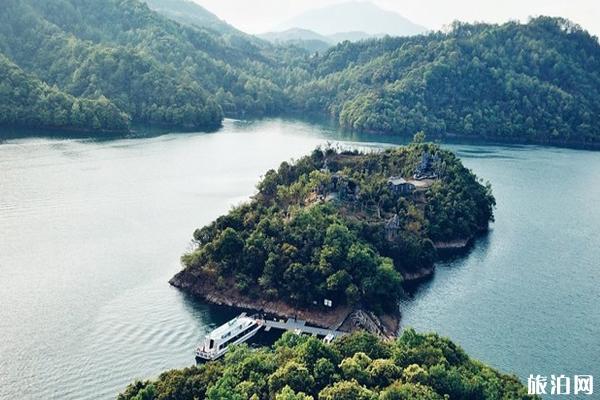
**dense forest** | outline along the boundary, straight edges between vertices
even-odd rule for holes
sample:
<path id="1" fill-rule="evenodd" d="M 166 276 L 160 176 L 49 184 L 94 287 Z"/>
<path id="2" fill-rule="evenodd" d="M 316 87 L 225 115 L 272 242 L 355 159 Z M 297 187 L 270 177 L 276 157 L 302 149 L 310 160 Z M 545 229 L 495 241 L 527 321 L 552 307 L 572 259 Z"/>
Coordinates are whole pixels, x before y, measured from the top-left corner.
<path id="1" fill-rule="evenodd" d="M 102 96 L 94 100 L 77 98 L 61 91 L 55 87 L 51 87 L 41 81 L 34 76 L 27 74 L 0 53 L 0 125 L 15 126 L 26 128 L 33 128 L 41 126 L 48 128 L 64 129 L 122 131 L 128 128 L 128 118 L 112 103 Z"/>
<path id="2" fill-rule="evenodd" d="M 600 131 L 593 119 L 600 114 L 600 46 L 598 39 L 565 19 L 540 17 L 523 24 L 512 22 L 500 25 L 455 23 L 448 31 L 410 37 L 388 37 L 352 43 L 344 42 L 316 54 L 294 46 L 278 46 L 243 33 L 221 21 L 197 5 L 178 0 L 149 0 L 156 13 L 140 0 L 5 0 L 0 18 L 0 54 L 29 76 L 64 94 L 107 109 L 104 114 L 123 113 L 131 123 L 188 130 L 218 128 L 224 116 L 245 118 L 303 113 L 330 116 L 347 129 L 405 135 L 424 129 L 431 136 L 461 136 L 509 141 L 599 146 Z M 102 117 L 90 117 L 70 125 L 50 107 L 43 114 L 15 121 L 14 116 L 2 118 L 2 124 L 48 127 L 65 126 L 112 130 L 122 122 L 104 124 Z M 21 111 L 34 110 L 15 93 L 5 91 L 3 106 L 16 105 Z"/>
<path id="3" fill-rule="evenodd" d="M 373 153 L 320 149 L 292 164 L 285 162 L 276 170 L 268 171 L 258 186 L 259 190 L 251 202 L 238 206 L 212 223 L 194 232 L 197 249 L 182 257 L 185 268 L 177 277 L 190 291 L 232 286 L 248 298 L 278 299 L 296 307 L 310 308 L 328 298 L 336 304 L 360 305 L 379 313 L 394 309 L 402 292 L 402 273 L 412 272 L 431 267 L 436 257 L 434 242 L 469 238 L 488 226 L 495 202 L 489 185 L 485 187 L 451 152 L 429 143 L 414 143 L 409 146 Z M 426 175 L 431 179 L 407 181 L 417 174 Z"/>
<path id="4" fill-rule="evenodd" d="M 340 338 L 331 344 L 325 344 L 317 338 L 286 333 L 270 348 L 250 349 L 245 345 L 237 346 L 226 354 L 224 360 L 164 373 L 155 381 L 135 382 L 118 396 L 118 400 L 268 400 L 441 400 L 446 399 L 467 400 L 503 400 L 534 399 L 516 377 L 503 374 L 471 358 L 459 347 L 447 339 L 434 334 L 419 334 L 408 328 L 395 342 L 383 342 L 367 333 L 359 333 Z"/>
<path id="5" fill-rule="evenodd" d="M 597 39 L 569 21 L 558 18 L 539 17 L 526 24 L 511 22 L 501 25 L 455 23 L 449 32 L 406 38 L 385 38 L 380 40 L 341 44 L 311 61 L 313 80 L 292 90 L 297 109 L 317 111 L 325 109 L 339 120 L 341 125 L 354 129 L 397 134 L 411 134 L 420 129 L 439 136 L 450 134 L 505 140 L 556 143 L 599 143 L 600 131 L 594 120 L 600 113 L 600 46 Z"/>
<path id="6" fill-rule="evenodd" d="M 150 10 L 146 4 L 136 0 L 110 0 L 103 2 L 88 0 L 6 0 L 0 15 L 0 52 L 12 62 L 49 85 L 78 98 L 94 100 L 106 98 L 134 123 L 190 129 L 213 129 L 220 126 L 224 113 L 229 116 L 259 116 L 280 112 L 283 104 L 283 93 L 279 86 L 265 77 L 284 76 L 283 72 L 274 75 L 272 69 L 280 69 L 285 61 L 296 54 L 291 50 L 276 51 L 271 46 L 259 47 L 262 41 L 240 33 L 225 34 L 176 23 Z M 53 121 L 39 121 L 39 126 L 54 126 Z"/>

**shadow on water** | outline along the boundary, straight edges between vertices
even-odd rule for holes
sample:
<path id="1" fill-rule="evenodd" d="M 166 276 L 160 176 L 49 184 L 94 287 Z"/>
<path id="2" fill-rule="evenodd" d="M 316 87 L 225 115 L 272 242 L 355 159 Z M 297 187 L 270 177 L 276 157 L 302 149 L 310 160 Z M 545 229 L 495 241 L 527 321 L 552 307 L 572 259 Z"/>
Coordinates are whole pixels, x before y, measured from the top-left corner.
<path id="1" fill-rule="evenodd" d="M 490 232 L 486 231 L 479 234 L 464 247 L 457 249 L 450 249 L 438 250 L 438 259 L 435 264 L 436 271 L 441 268 L 463 268 L 466 264 L 466 260 L 473 255 L 475 248 L 478 254 L 485 254 L 491 245 Z M 434 273 L 424 278 L 405 282 L 403 284 L 403 288 L 409 300 L 412 300 L 432 284 L 436 277 L 435 270 Z"/>
<path id="2" fill-rule="evenodd" d="M 0 128 L 0 144 L 14 140 L 38 138 L 44 139 L 65 140 L 84 140 L 99 143 L 125 139 L 149 139 L 171 134 L 202 134 L 217 133 L 221 128 L 206 130 L 190 130 L 184 131 L 152 126 L 139 126 L 135 125 L 129 132 L 98 132 L 56 129 L 40 129 L 18 128 Z"/>
<path id="3" fill-rule="evenodd" d="M 174 288 L 181 296 L 182 302 L 184 308 L 194 319 L 198 321 L 199 326 L 205 326 L 211 329 L 217 326 L 221 325 L 230 320 L 239 314 L 239 310 L 231 307 L 209 304 L 202 301 L 190 294 Z"/>

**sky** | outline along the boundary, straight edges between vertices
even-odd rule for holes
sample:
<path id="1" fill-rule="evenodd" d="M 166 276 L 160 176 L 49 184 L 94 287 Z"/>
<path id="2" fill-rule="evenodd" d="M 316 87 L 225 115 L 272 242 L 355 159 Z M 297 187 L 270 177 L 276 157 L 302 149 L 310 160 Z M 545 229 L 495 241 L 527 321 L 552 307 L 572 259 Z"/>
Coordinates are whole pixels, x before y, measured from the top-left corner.
<path id="1" fill-rule="evenodd" d="M 382 8 L 394 11 L 416 23 L 435 30 L 439 29 L 455 20 L 470 22 L 478 21 L 489 22 L 504 22 L 510 20 L 526 21 L 529 16 L 545 15 L 566 17 L 579 24 L 596 36 L 600 36 L 600 0 L 447 0 L 370 0 Z M 270 31 L 283 22 L 307 10 L 343 2 L 346 0 L 193 0 L 244 32 L 256 34 Z"/>

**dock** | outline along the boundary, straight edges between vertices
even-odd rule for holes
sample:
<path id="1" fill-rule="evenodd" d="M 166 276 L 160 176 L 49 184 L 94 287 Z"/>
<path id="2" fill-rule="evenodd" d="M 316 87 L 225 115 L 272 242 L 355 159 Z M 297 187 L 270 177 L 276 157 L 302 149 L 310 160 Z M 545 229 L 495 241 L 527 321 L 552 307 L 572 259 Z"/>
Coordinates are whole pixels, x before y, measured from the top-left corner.
<path id="1" fill-rule="evenodd" d="M 248 317 L 246 313 L 242 313 L 237 317 L 226 323 L 218 327 L 206 335 L 203 342 L 196 349 L 196 359 L 198 363 L 204 360 L 214 360 L 224 355 L 230 345 L 236 345 L 247 341 L 263 328 L 266 332 L 274 329 L 293 332 L 298 335 L 306 334 L 315 337 L 319 337 L 326 343 L 330 343 L 337 338 L 347 333 L 334 329 L 328 329 L 307 325 L 305 321 L 294 318 L 289 318 L 286 320 L 273 318 L 269 319 L 262 315 L 256 315 Z"/>
<path id="2" fill-rule="evenodd" d="M 326 338 L 330 338 L 330 340 L 337 338 L 346 334 L 347 333 L 341 331 L 317 327 L 306 325 L 306 321 L 290 318 L 285 321 L 283 320 L 271 320 L 267 319 L 261 320 L 266 332 L 272 329 L 276 329 L 290 331 L 300 334 L 308 334 L 314 336 L 320 336 Z"/>

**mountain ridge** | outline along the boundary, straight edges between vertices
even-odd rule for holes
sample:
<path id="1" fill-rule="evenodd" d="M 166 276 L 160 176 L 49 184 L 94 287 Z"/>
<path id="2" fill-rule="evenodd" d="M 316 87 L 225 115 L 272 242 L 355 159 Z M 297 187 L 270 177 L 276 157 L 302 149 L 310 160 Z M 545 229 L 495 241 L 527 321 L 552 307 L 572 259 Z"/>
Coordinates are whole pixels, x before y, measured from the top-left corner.
<path id="1" fill-rule="evenodd" d="M 407 136 L 424 129 L 431 137 L 463 136 L 470 139 L 599 147 L 600 131 L 593 118 L 600 114 L 600 45 L 598 39 L 567 19 L 540 16 L 526 23 L 484 24 L 455 23 L 446 31 L 413 36 L 393 37 L 341 43 L 313 53 L 294 46 L 273 45 L 263 40 L 244 34 L 220 34 L 210 29 L 182 24 L 155 12 L 139 0 L 107 0 L 102 3 L 89 0 L 5 0 L 5 10 L 0 15 L 0 53 L 26 74 L 8 66 L 0 81 L 4 104 L 46 104 L 52 110 L 57 104 L 35 101 L 37 94 L 62 92 L 67 97 L 61 109 L 69 113 L 70 97 L 93 102 L 110 114 L 116 111 L 135 125 L 182 130 L 209 130 L 219 128 L 224 116 L 236 118 L 295 115 L 330 117 L 346 129 Z M 23 98 L 10 88 L 6 74 L 28 88 L 35 88 L 32 98 Z M 112 130 L 109 119 L 99 117 L 86 119 L 89 130 Z M 57 127 L 53 113 L 36 113 L 45 117 L 36 128 Z M 60 126 L 70 129 L 66 121 L 63 117 Z"/>
<path id="2" fill-rule="evenodd" d="M 425 33 L 428 29 L 409 20 L 396 12 L 383 9 L 368 1 L 350 1 L 307 11 L 276 26 L 275 31 L 280 31 L 292 28 L 299 28 L 308 29 L 323 35 L 332 35 L 337 33 L 359 31 L 374 35 L 406 36 Z"/>
<path id="3" fill-rule="evenodd" d="M 383 35 L 373 35 L 358 31 L 342 32 L 330 35 L 322 35 L 316 32 L 307 29 L 299 28 L 292 28 L 278 32 L 267 32 L 256 35 L 260 38 L 276 45 L 290 45 L 302 48 L 312 52 L 316 52 L 323 51 L 344 41 L 350 41 L 352 42 L 376 38 Z"/>

